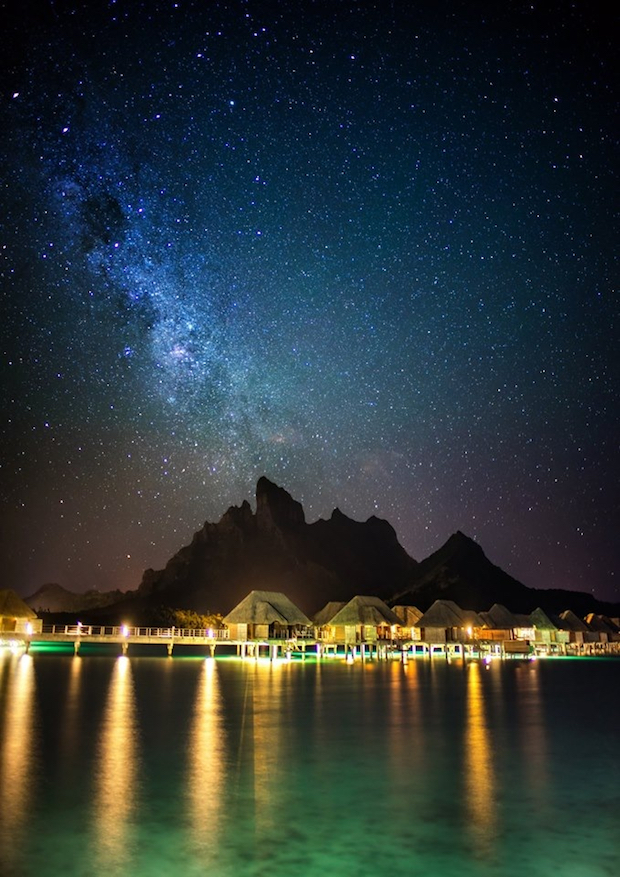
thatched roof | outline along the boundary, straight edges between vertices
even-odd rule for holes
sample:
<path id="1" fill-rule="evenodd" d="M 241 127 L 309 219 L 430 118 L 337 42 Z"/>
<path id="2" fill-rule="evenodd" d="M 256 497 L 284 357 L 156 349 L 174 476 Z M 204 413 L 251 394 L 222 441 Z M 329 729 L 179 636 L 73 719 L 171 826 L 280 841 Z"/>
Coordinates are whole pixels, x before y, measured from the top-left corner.
<path id="1" fill-rule="evenodd" d="M 329 623 L 336 613 L 340 611 L 346 604 L 344 601 L 330 601 L 320 610 L 313 616 L 313 623 L 318 626 L 323 626 Z"/>
<path id="2" fill-rule="evenodd" d="M 410 627 L 415 625 L 416 623 L 423 614 L 421 610 L 414 606 L 404 605 L 397 605 L 392 607 L 393 610 L 400 620 L 401 625 Z"/>
<path id="3" fill-rule="evenodd" d="M 589 630 L 588 625 L 570 609 L 562 612 L 559 617 L 563 630 L 575 632 L 585 632 Z"/>
<path id="4" fill-rule="evenodd" d="M 431 606 L 419 619 L 414 625 L 419 628 L 447 628 L 482 627 L 482 620 L 478 614 L 469 610 L 462 610 L 454 601 L 437 599 Z"/>
<path id="5" fill-rule="evenodd" d="M 585 621 L 591 631 L 601 632 L 612 635 L 618 632 L 612 621 L 606 616 L 601 615 L 599 614 L 591 613 L 585 616 Z"/>
<path id="6" fill-rule="evenodd" d="M 480 612 L 479 615 L 483 622 L 484 627 L 497 630 L 512 630 L 519 626 L 516 616 L 502 604 L 496 603 L 486 612 Z"/>
<path id="7" fill-rule="evenodd" d="M 286 595 L 280 592 L 263 591 L 253 590 L 222 619 L 225 624 L 269 624 L 277 622 L 283 625 L 294 625 L 311 626 L 311 621 Z"/>
<path id="8" fill-rule="evenodd" d="M 333 616 L 329 624 L 333 626 L 356 625 L 360 624 L 369 625 L 400 625 L 400 619 L 380 598 L 372 596 L 358 596 L 352 599 Z"/>
<path id="9" fill-rule="evenodd" d="M 514 613 L 513 612 L 517 628 L 521 628 L 530 629 L 534 626 L 531 616 L 527 614 L 519 613 Z"/>
<path id="10" fill-rule="evenodd" d="M 537 607 L 530 615 L 530 619 L 533 626 L 540 630 L 557 630 L 557 627 L 540 607 Z"/>
<path id="11" fill-rule="evenodd" d="M 37 618 L 37 613 L 13 591 L 9 589 L 2 589 L 0 592 L 0 617 L 11 618 Z"/>

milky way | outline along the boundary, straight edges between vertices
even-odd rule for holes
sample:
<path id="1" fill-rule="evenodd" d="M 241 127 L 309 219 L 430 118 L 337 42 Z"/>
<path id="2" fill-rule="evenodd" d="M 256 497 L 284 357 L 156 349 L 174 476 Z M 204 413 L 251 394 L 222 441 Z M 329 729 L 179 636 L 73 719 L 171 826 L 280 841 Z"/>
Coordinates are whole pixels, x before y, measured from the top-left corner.
<path id="1" fill-rule="evenodd" d="M 479 541 L 490 558 L 530 586 L 579 588 L 618 601 L 618 306 L 614 288 L 617 197 L 612 23 L 594 4 L 348 3 L 48 3 L 3 12 L 7 51 L 2 67 L 2 363 L 2 562 L 6 584 L 27 595 L 48 580 L 76 589 L 138 586 L 143 568 L 160 566 L 207 520 L 252 496 L 257 478 L 264 473 L 302 501 L 310 521 L 337 507 L 358 520 L 376 514 L 391 521 L 408 552 L 421 560 L 458 528 Z"/>

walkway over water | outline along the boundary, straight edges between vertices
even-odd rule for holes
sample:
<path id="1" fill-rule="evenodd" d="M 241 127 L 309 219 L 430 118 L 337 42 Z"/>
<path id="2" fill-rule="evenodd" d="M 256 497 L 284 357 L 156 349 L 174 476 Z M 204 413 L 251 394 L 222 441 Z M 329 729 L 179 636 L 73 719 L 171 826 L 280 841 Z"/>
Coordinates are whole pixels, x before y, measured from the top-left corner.
<path id="1" fill-rule="evenodd" d="M 405 661 L 419 657 L 524 659 L 549 655 L 591 656 L 620 653 L 620 642 L 579 645 L 572 644 L 561 647 L 521 640 L 511 640 L 493 643 L 473 640 L 466 642 L 453 641 L 435 642 L 406 639 L 379 639 L 372 641 L 326 640 L 309 631 L 293 638 L 245 639 L 231 639 L 228 628 L 212 628 L 192 629 L 172 627 L 163 627 L 92 625 L 45 625 L 38 631 L 13 632 L 10 636 L 14 644 L 23 643 L 27 650 L 33 645 L 53 644 L 71 644 L 76 655 L 83 645 L 117 644 L 123 654 L 140 646 L 162 646 L 170 657 L 175 647 L 203 647 L 207 656 L 215 657 L 216 648 L 243 657 L 289 658 L 293 656 L 340 657 L 352 660 L 359 658 L 383 660 L 391 658 Z"/>
<path id="2" fill-rule="evenodd" d="M 229 642 L 228 629 L 191 629 L 172 627 L 136 627 L 125 625 L 117 626 L 76 624 L 78 625 L 43 625 L 41 632 L 21 635 L 27 647 L 31 644 L 48 643 L 72 643 L 77 654 L 82 644 L 119 644 L 123 654 L 127 653 L 130 644 L 143 645 L 165 645 L 168 654 L 172 654 L 175 645 L 185 645 L 206 646 L 214 649 L 218 642 Z"/>
<path id="3" fill-rule="evenodd" d="M 123 654 L 127 654 L 129 647 L 162 645 L 171 656 L 175 646 L 196 646 L 205 647 L 208 655 L 215 656 L 216 646 L 227 646 L 242 657 L 268 657 L 272 659 L 279 657 L 290 657 L 294 654 L 306 655 L 372 658 L 400 657 L 405 644 L 394 640 L 360 643 L 326 642 L 317 638 L 310 630 L 307 635 L 299 634 L 293 639 L 279 638 L 255 640 L 230 639 L 229 630 L 225 628 L 208 628 L 199 629 L 147 627 L 92 625 L 48 625 L 43 625 L 41 632 L 14 634 L 15 639 L 23 641 L 27 649 L 32 645 L 51 643 L 72 644 L 76 655 L 82 646 L 93 644 L 118 644 Z"/>
<path id="4" fill-rule="evenodd" d="M 266 655 L 272 658 L 298 652 L 317 651 L 317 643 L 323 652 L 323 648 L 313 634 L 292 639 L 246 640 L 231 640 L 227 628 L 209 628 L 193 629 L 173 627 L 161 627 L 94 625 L 53 625 L 45 624 L 40 632 L 12 633 L 12 638 L 25 644 L 27 650 L 33 645 L 57 643 L 72 644 L 75 654 L 79 653 L 81 646 L 100 644 L 117 644 L 124 655 L 136 646 L 164 646 L 168 655 L 172 655 L 175 646 L 205 647 L 207 655 L 215 656 L 216 645 L 224 645 L 234 648 L 239 655 L 257 657 Z"/>

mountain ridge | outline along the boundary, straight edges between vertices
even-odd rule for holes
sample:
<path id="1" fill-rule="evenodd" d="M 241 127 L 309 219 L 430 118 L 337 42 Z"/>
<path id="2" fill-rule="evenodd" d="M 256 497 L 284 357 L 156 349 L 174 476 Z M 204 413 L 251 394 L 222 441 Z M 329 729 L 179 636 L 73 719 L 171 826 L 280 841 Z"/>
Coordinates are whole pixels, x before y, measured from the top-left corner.
<path id="1" fill-rule="evenodd" d="M 529 612 L 538 607 L 556 614 L 569 607 L 582 616 L 591 611 L 609 615 L 620 615 L 620 605 L 598 601 L 592 594 L 556 589 L 548 590 L 529 588 L 490 561 L 479 544 L 457 529 L 440 548 L 418 563 L 402 547 L 390 522 L 373 516 L 362 522 L 353 520 L 336 507 L 329 516 L 307 524 L 303 506 L 284 489 L 262 476 L 256 484 L 256 512 L 245 498 L 239 506 L 230 506 L 216 523 L 206 521 L 189 542 L 170 557 L 163 570 L 146 569 L 136 591 L 90 592 L 80 595 L 49 584 L 25 600 L 35 609 L 62 612 L 88 611 L 92 616 L 133 618 L 142 624 L 164 606 L 194 610 L 201 613 L 228 612 L 253 589 L 283 591 L 307 614 L 312 615 L 330 601 L 346 601 L 359 594 L 378 596 L 392 605 L 400 603 L 415 605 L 424 612 L 436 598 L 452 599 L 465 609 L 486 610 L 497 601 L 518 612 Z"/>
<path id="2" fill-rule="evenodd" d="M 335 508 L 330 518 L 307 523 L 302 505 L 285 490 L 263 476 L 257 482 L 255 514 L 246 499 L 241 506 L 231 506 L 217 523 L 206 522 L 194 535 L 190 544 L 180 549 L 168 562 L 162 571 L 146 570 L 138 590 L 138 596 L 163 596 L 171 591 L 187 602 L 187 608 L 204 608 L 205 600 L 227 612 L 251 590 L 282 590 L 305 611 L 315 612 L 330 599 L 347 600 L 359 592 L 372 592 L 387 599 L 394 591 L 394 585 L 408 586 L 417 563 L 399 544 L 395 532 L 389 523 L 372 517 L 365 522 L 354 521 Z"/>
<path id="3" fill-rule="evenodd" d="M 619 611 L 616 604 L 599 601 L 590 594 L 560 589 L 545 590 L 526 586 L 488 559 L 481 546 L 458 529 L 442 546 L 418 564 L 412 586 L 395 595 L 390 602 L 395 603 L 415 604 L 420 608 L 425 608 L 438 598 L 452 600 L 463 608 L 478 611 L 486 610 L 495 602 L 505 605 L 515 612 L 529 613 L 539 607 L 556 614 L 569 607 L 583 615 L 591 611 L 607 614 Z"/>

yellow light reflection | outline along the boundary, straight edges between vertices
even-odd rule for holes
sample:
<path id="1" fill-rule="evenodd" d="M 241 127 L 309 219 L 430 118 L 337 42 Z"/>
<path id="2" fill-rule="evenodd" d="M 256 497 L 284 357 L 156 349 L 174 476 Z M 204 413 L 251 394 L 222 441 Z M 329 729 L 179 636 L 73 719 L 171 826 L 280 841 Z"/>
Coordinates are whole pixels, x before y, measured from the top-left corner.
<path id="1" fill-rule="evenodd" d="M 135 710 L 135 699 L 130 659 L 126 657 L 119 657 L 115 663 L 109 687 L 98 751 L 98 768 L 95 784 L 93 823 L 98 854 L 106 864 L 106 873 L 127 874 L 131 873 L 128 865 L 131 854 L 132 821 L 136 807 L 138 768 L 138 747 Z"/>
<path id="2" fill-rule="evenodd" d="M 409 778 L 403 774 L 402 765 L 407 760 L 414 768 L 421 767 L 425 757 L 425 745 L 424 734 L 425 722 L 421 710 L 420 693 L 419 664 L 413 660 L 405 664 L 393 660 L 386 666 L 390 676 L 390 697 L 387 704 L 385 745 L 389 756 L 394 785 L 398 785 L 404 781 L 408 782 Z"/>
<path id="3" fill-rule="evenodd" d="M 71 756 L 79 742 L 79 708 L 83 659 L 77 655 L 71 659 L 69 682 L 63 720 L 61 725 L 62 741 L 62 754 L 71 762 Z"/>
<path id="4" fill-rule="evenodd" d="M 487 856 L 491 853 L 496 830 L 496 804 L 495 800 L 496 784 L 492 754 L 492 743 L 486 721 L 484 691 L 481 665 L 477 662 L 467 665 L 467 716 L 464 745 L 465 749 L 465 790 L 468 821 L 468 826 L 478 853 Z"/>
<path id="5" fill-rule="evenodd" d="M 1 726 L 0 745 L 0 847 L 3 865 L 11 873 L 21 873 L 18 865 L 25 840 L 26 823 L 33 796 L 36 742 L 35 737 L 35 677 L 32 657 L 26 654 L 11 659 L 8 671 L 3 680 L 2 696 L 4 720 Z"/>
<path id="6" fill-rule="evenodd" d="M 290 672 L 290 663 L 275 662 L 265 666 L 256 666 L 254 678 L 253 715 L 254 791 L 255 821 L 256 839 L 260 841 L 277 826 L 277 818 L 271 805 L 273 796 L 277 796 L 277 791 L 285 780 L 282 774 L 282 743 L 283 725 L 282 716 L 288 715 L 282 703 L 283 685 L 284 675 Z"/>
<path id="7" fill-rule="evenodd" d="M 539 662 L 529 662 L 516 676 L 519 710 L 521 718 L 522 742 L 524 771 L 533 800 L 541 811 L 547 806 L 549 787 L 547 745 L 540 687 L 540 679 Z"/>
<path id="8" fill-rule="evenodd" d="M 199 848 L 199 853 L 207 854 L 209 846 L 216 849 L 220 826 L 225 775 L 225 734 L 222 723 L 222 707 L 218 672 L 215 660 L 207 659 L 203 665 L 197 688 L 193 717 L 189 736 L 187 789 L 188 793 L 188 808 L 192 839 Z"/>
<path id="9" fill-rule="evenodd" d="M 291 671 L 291 661 L 256 662 L 244 665 L 245 691 L 243 696 L 238 754 L 232 766 L 233 775 L 230 779 L 233 800 L 245 801 L 251 805 L 251 811 L 246 810 L 246 818 L 252 819 L 254 832 L 253 843 L 253 853 L 259 859 L 266 857 L 280 830 L 283 814 L 278 808 L 282 798 L 282 790 L 286 784 L 285 766 L 289 751 L 287 735 L 291 732 L 286 719 L 289 714 L 283 695 L 288 689 L 286 682 Z M 301 668 L 293 667 L 298 673 Z"/>

